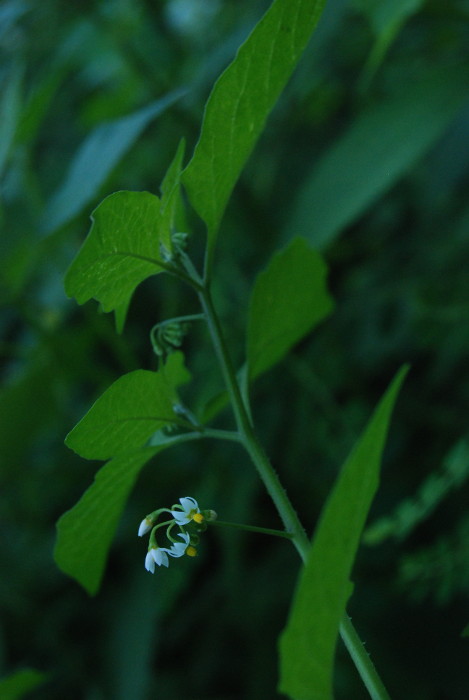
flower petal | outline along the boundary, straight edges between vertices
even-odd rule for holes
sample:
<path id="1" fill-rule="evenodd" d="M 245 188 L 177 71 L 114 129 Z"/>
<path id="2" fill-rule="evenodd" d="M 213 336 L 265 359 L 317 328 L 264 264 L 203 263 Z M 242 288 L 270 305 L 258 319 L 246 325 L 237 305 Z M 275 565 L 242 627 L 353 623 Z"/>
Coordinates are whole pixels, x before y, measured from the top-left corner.
<path id="1" fill-rule="evenodd" d="M 192 511 L 195 510 L 199 513 L 199 509 L 197 501 L 194 498 L 190 497 L 184 497 L 179 499 L 180 502 L 183 508 L 185 513 L 188 514 Z"/>
<path id="2" fill-rule="evenodd" d="M 177 523 L 177 524 L 182 525 L 186 524 L 190 522 L 190 518 L 189 517 L 188 518 L 186 513 L 176 510 L 172 510 L 171 513 L 174 519 Z"/>
<path id="3" fill-rule="evenodd" d="M 155 569 L 155 561 L 152 555 L 152 550 L 147 553 L 145 560 L 145 569 L 151 573 L 154 573 Z"/>
<path id="4" fill-rule="evenodd" d="M 169 550 L 166 550 L 170 556 L 178 558 L 184 555 L 185 552 L 190 543 L 190 535 L 187 533 L 180 533 L 177 535 L 185 541 L 180 543 L 178 542 L 174 542 Z"/>
<path id="5" fill-rule="evenodd" d="M 184 555 L 187 545 L 182 543 L 174 543 L 171 548 L 167 550 L 168 555 L 172 557 L 178 558 Z"/>
<path id="6" fill-rule="evenodd" d="M 153 558 L 155 562 L 158 566 L 165 565 L 167 568 L 169 564 L 168 560 L 167 551 L 163 548 L 154 548 L 150 550 Z"/>

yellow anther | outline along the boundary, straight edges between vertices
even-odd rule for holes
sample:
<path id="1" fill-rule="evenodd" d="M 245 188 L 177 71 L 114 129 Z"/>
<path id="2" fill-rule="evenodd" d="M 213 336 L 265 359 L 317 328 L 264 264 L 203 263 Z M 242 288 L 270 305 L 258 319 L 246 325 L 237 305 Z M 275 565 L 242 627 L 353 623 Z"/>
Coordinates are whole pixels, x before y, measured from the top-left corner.
<path id="1" fill-rule="evenodd" d="M 191 545 L 189 545 L 186 549 L 185 553 L 189 556 L 193 557 L 197 556 L 197 551 L 195 547 Z"/>
<path id="2" fill-rule="evenodd" d="M 195 522 L 200 524 L 201 523 L 204 521 L 204 516 L 200 513 L 195 513 L 192 517 L 192 518 Z"/>

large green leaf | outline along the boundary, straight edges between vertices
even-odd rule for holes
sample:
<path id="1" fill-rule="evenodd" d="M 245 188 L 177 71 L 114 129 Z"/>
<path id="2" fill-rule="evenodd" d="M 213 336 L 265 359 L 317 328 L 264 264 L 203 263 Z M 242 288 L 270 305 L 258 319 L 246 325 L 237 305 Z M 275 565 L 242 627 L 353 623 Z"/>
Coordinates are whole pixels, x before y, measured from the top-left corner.
<path id="1" fill-rule="evenodd" d="M 266 270 L 258 275 L 250 301 L 247 334 L 247 355 L 250 376 L 253 377 L 268 369 L 282 358 L 292 346 L 313 329 L 313 327 L 331 311 L 333 304 L 326 287 L 326 277 L 327 269 L 322 257 L 302 239 L 296 237 L 287 248 L 273 256 Z"/>
<path id="2" fill-rule="evenodd" d="M 229 197 L 243 167 L 263 129 L 266 120 L 276 101 L 297 63 L 319 19 L 326 0 L 276 0 L 254 29 L 246 41 L 240 48 L 235 58 L 216 83 L 207 103 L 200 138 L 192 158 L 183 174 L 183 178 L 191 203 L 208 227 L 209 251 L 213 249 L 219 224 Z"/>
<path id="3" fill-rule="evenodd" d="M 366 428 L 343 467 L 339 477 L 325 505 L 313 539 L 310 551 L 300 577 L 287 624 L 280 640 L 280 658 L 281 668 L 280 691 L 298 700 L 331 700 L 334 654 L 341 620 L 352 589 L 350 574 L 366 518 L 379 481 L 380 462 L 392 410 L 400 387 L 407 371 L 405 367 L 399 371 L 375 410 Z"/>
<path id="4" fill-rule="evenodd" d="M 290 238 L 293 232 L 306 238 L 317 247 L 324 247 L 348 225 L 352 223 L 383 193 L 389 188 L 430 148 L 451 122 L 467 98 L 469 85 L 469 73 L 467 69 L 460 71 L 454 70 L 431 74 L 416 84 L 412 83 L 396 95 L 366 110 L 358 116 L 348 129 L 313 167 L 298 195 L 285 229 L 285 237 Z"/>
<path id="5" fill-rule="evenodd" d="M 63 183 L 48 204 L 43 219 L 43 229 L 48 233 L 65 224 L 84 209 L 87 204 L 97 195 L 101 186 L 117 164 L 151 121 L 161 114 L 186 92 L 179 89 L 129 115 L 99 126 L 90 133 L 77 152 L 66 175 Z"/>
<path id="6" fill-rule="evenodd" d="M 176 388 L 189 380 L 190 376 L 183 364 L 183 354 L 178 352 L 170 355 L 166 364 L 157 372 L 145 370 L 136 370 L 121 377 L 108 388 L 66 438 L 66 445 L 83 457 L 89 459 L 108 459 L 121 453 L 142 447 L 153 433 L 166 425 L 176 422 L 177 417 L 172 408 L 177 401 Z"/>
<path id="7" fill-rule="evenodd" d="M 118 456 L 105 464 L 97 473 L 94 481 L 74 507 L 61 516 L 57 524 L 57 540 L 54 553 L 55 560 L 61 570 L 74 578 L 93 596 L 99 588 L 106 562 L 109 549 L 120 517 L 131 490 L 140 471 L 147 462 L 165 447 L 159 446 L 145 448 L 135 452 Z"/>

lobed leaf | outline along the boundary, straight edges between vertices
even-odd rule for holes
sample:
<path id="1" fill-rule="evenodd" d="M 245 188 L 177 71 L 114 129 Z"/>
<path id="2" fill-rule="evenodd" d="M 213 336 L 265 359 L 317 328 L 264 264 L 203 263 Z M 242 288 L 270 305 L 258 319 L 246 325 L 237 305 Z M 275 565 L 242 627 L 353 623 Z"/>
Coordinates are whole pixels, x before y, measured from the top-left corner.
<path id="1" fill-rule="evenodd" d="M 277 99 L 299 60 L 300 56 L 317 24 L 326 0 L 276 0 L 258 23 L 249 37 L 239 49 L 235 58 L 217 81 L 207 103 L 200 137 L 193 156 L 183 174 L 183 181 L 194 209 L 206 223 L 208 230 L 208 249 L 210 254 L 215 244 L 219 224 L 229 197 L 243 167 L 264 127 L 265 122 Z"/>
<path id="2" fill-rule="evenodd" d="M 128 306 L 135 288 L 144 280 L 163 271 L 164 267 L 160 246 L 161 234 L 158 224 L 162 218 L 160 198 L 147 192 L 133 192 L 121 191 L 108 196 L 94 211 L 92 215 L 93 223 L 89 234 L 77 256 L 68 270 L 65 279 L 65 289 L 68 296 L 75 297 L 78 303 L 82 304 L 93 298 L 100 302 L 104 311 L 115 311 L 118 329 L 122 330 Z"/>
<path id="3" fill-rule="evenodd" d="M 177 399 L 176 388 L 189 380 L 190 376 L 183 364 L 183 353 L 176 352 L 170 355 L 166 364 L 157 372 L 145 370 L 136 370 L 121 377 L 109 387 L 68 435 L 65 441 L 67 446 L 86 459 L 108 459 L 121 453 L 142 447 L 153 433 L 166 425 L 174 423 L 176 419 L 173 407 Z"/>
<path id="4" fill-rule="evenodd" d="M 250 376 L 254 377 L 268 369 L 282 358 L 290 348 L 315 327 L 332 309 L 333 303 L 326 287 L 327 268 L 321 256 L 301 238 L 296 238 L 282 251 L 273 256 L 266 270 L 258 275 L 253 291 L 249 308 L 247 334 L 247 356 Z"/>
<path id="5" fill-rule="evenodd" d="M 280 664 L 281 668 L 280 691 L 298 700 L 332 700 L 332 681 L 334 654 L 340 625 L 352 587 L 349 577 L 367 515 L 378 485 L 381 458 L 392 410 L 400 387 L 407 371 L 405 366 L 399 371 L 379 403 L 365 429 L 343 467 L 339 477 L 323 509 L 304 568 L 301 573 L 287 625 L 280 638 Z"/>
<path id="6" fill-rule="evenodd" d="M 85 492 L 75 506 L 60 517 L 57 524 L 57 538 L 54 554 L 55 561 L 61 570 L 74 578 L 92 595 L 98 591 L 105 567 L 109 549 L 120 517 L 131 490 L 143 466 L 164 447 L 158 446 L 145 448 L 129 454 L 123 454 L 106 463 L 96 474 L 94 482 Z"/>
<path id="7" fill-rule="evenodd" d="M 466 69 L 433 73 L 415 85 L 408 85 L 400 93 L 361 113 L 348 129 L 325 154 L 306 177 L 285 227 L 285 237 L 290 238 L 292 231 L 304 237 L 317 247 L 324 247 L 347 226 L 354 222 L 376 199 L 388 189 L 429 149 L 448 127 L 467 98 L 469 83 L 469 73 Z"/>

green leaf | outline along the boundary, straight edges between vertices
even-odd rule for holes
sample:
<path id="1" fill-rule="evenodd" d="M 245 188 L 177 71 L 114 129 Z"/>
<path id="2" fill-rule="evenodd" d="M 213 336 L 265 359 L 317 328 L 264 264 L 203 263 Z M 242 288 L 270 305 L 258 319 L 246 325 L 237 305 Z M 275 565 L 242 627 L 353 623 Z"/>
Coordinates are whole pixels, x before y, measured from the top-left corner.
<path id="1" fill-rule="evenodd" d="M 98 591 L 105 567 L 109 549 L 115 534 L 118 522 L 131 490 L 143 466 L 164 447 L 158 446 L 145 448 L 136 452 L 121 455 L 106 463 L 97 473 L 94 481 L 74 507 L 61 516 L 57 524 L 57 540 L 54 552 L 55 561 L 61 570 L 74 578 L 92 595 Z M 137 534 L 138 522 L 134 533 Z"/>
<path id="2" fill-rule="evenodd" d="M 467 70 L 460 71 L 454 70 L 435 73 L 406 87 L 402 92 L 363 112 L 314 167 L 300 191 L 287 222 L 285 236 L 289 238 L 293 232 L 306 238 L 316 247 L 324 247 L 347 226 L 354 222 L 382 194 L 388 189 L 434 144 L 451 122 L 467 98 L 469 75 Z"/>
<path id="3" fill-rule="evenodd" d="M 74 157 L 64 181 L 47 206 L 43 219 L 43 231 L 49 233 L 64 225 L 83 210 L 95 196 L 113 169 L 151 121 L 161 114 L 186 92 L 179 90 L 171 93 L 134 113 L 97 127 L 85 140 Z"/>
<path id="4" fill-rule="evenodd" d="M 253 291 L 249 308 L 247 335 L 247 354 L 250 376 L 254 377 L 268 369 L 282 358 L 290 348 L 309 332 L 331 311 L 333 304 L 326 287 L 326 277 L 327 269 L 322 257 L 302 239 L 296 237 L 287 248 L 273 256 L 266 270 L 258 275 Z"/>
<path id="5" fill-rule="evenodd" d="M 116 319 L 118 330 L 122 330 L 128 306 L 134 290 L 144 280 L 165 270 L 161 247 L 161 223 L 165 215 L 161 211 L 161 202 L 158 197 L 147 192 L 131 192 L 121 191 L 108 196 L 93 212 L 92 219 L 93 223 L 88 236 L 78 254 L 68 270 L 65 279 L 65 288 L 67 295 L 75 297 L 78 303 L 82 304 L 93 298 L 100 302 L 104 311 L 116 311 Z"/>
<path id="6" fill-rule="evenodd" d="M 331 700 L 334 653 L 340 624 L 352 587 L 349 577 L 367 515 L 379 481 L 380 462 L 392 410 L 400 387 L 407 371 L 405 366 L 397 374 L 375 410 L 363 433 L 346 462 L 322 512 L 305 565 L 301 573 L 287 625 L 280 639 L 280 655 L 281 671 L 280 690 L 298 700 Z"/>
<path id="7" fill-rule="evenodd" d="M 317 24 L 326 0 L 276 0 L 256 26 L 231 63 L 217 81 L 207 103 L 200 138 L 192 158 L 183 174 L 183 181 L 193 206 L 208 227 L 208 246 L 211 254 L 215 243 L 218 227 L 228 200 L 241 171 L 264 127 L 265 121 L 299 60 L 300 56 Z"/>
<path id="8" fill-rule="evenodd" d="M 34 669 L 21 669 L 0 680 L 0 697 L 4 700 L 19 700 L 47 680 L 47 675 Z"/>
<path id="9" fill-rule="evenodd" d="M 152 434 L 164 426 L 178 421 L 172 406 L 177 402 L 176 388 L 189 380 L 190 376 L 184 366 L 182 353 L 176 352 L 169 356 L 167 363 L 157 372 L 145 370 L 136 370 L 121 377 L 108 388 L 66 438 L 66 445 L 86 459 L 108 459 L 121 453 L 142 447 Z"/>

